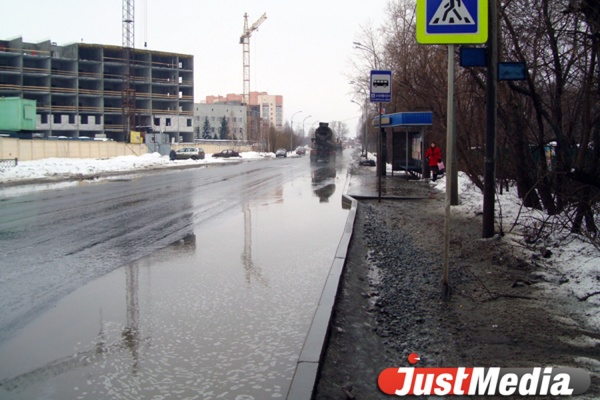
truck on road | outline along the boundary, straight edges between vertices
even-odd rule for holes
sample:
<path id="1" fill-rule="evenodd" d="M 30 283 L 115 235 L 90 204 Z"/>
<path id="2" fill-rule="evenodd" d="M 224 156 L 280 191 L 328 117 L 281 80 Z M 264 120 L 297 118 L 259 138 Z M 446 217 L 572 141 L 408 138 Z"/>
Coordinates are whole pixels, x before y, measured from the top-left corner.
<path id="1" fill-rule="evenodd" d="M 310 155 L 310 163 L 325 163 L 334 162 L 336 157 L 335 146 L 335 135 L 327 122 L 319 122 L 319 127 L 315 130 L 314 137 L 311 139 L 313 143 Z"/>

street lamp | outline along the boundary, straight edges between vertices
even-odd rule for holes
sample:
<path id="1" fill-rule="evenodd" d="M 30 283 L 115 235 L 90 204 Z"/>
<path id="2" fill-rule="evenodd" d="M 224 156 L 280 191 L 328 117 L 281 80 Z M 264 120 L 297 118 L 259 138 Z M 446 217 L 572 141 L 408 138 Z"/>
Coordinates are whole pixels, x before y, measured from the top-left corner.
<path id="1" fill-rule="evenodd" d="M 363 95 L 365 99 L 364 105 L 362 105 L 356 101 L 350 100 L 352 102 L 360 106 L 363 112 L 364 133 L 362 143 L 362 154 L 366 159 L 368 156 L 368 142 L 367 138 L 368 128 L 368 123 L 367 121 L 369 117 L 368 114 L 368 95 L 367 90 L 363 87 L 356 81 L 353 80 L 349 82 L 350 85 L 354 85 L 354 89 L 357 94 L 359 93 Z M 356 42 L 355 42 L 355 44 L 361 44 Z"/>
<path id="2" fill-rule="evenodd" d="M 362 155 L 366 158 L 368 158 L 367 142 L 367 135 L 368 125 L 367 121 L 368 117 L 367 108 L 368 107 L 367 103 L 367 99 L 365 97 L 365 102 L 364 106 L 357 102 L 353 100 L 350 101 L 360 106 L 363 112 L 363 116 L 364 132 L 362 140 Z"/>
<path id="3" fill-rule="evenodd" d="M 304 140 L 305 131 L 304 130 L 304 124 L 306 120 L 307 119 L 312 117 L 312 115 L 310 115 L 308 116 L 303 119 L 302 126 L 302 139 Z"/>
<path id="4" fill-rule="evenodd" d="M 293 123 L 293 119 L 296 114 L 302 113 L 302 111 L 301 110 L 294 113 L 291 118 L 291 126 L 290 143 L 290 150 L 288 151 L 292 151 L 292 141 L 294 132 Z"/>
<path id="5" fill-rule="evenodd" d="M 364 45 L 359 42 L 353 42 L 355 50 L 356 49 L 358 49 L 363 50 L 369 52 L 373 56 L 375 69 L 379 69 L 380 62 L 378 57 L 377 54 L 373 48 L 368 47 Z"/>

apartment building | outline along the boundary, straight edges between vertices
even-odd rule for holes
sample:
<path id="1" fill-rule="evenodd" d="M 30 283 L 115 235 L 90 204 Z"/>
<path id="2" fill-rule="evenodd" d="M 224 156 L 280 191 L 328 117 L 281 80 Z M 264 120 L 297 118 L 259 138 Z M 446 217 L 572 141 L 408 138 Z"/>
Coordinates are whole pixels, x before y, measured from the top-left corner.
<path id="1" fill-rule="evenodd" d="M 198 103 L 194 105 L 194 114 L 195 138 L 202 139 L 221 139 L 221 130 L 223 118 L 227 121 L 228 132 L 224 135 L 226 139 L 247 141 L 248 116 L 247 107 L 239 102 L 231 101 L 233 102 L 214 103 L 210 104 Z"/>
<path id="2" fill-rule="evenodd" d="M 36 130 L 46 136 L 89 137 L 103 136 L 120 141 L 127 140 L 126 126 L 134 124 L 133 128 L 158 131 L 168 134 L 174 141 L 192 141 L 194 133 L 193 122 L 194 107 L 193 92 L 193 56 L 189 55 L 142 49 L 131 49 L 129 58 L 122 47 L 116 46 L 81 43 L 58 46 L 55 42 L 27 43 L 20 38 L 9 40 L 0 40 L 0 97 L 18 97 L 37 101 Z"/>
<path id="3" fill-rule="evenodd" d="M 283 96 L 279 95 L 270 95 L 265 92 L 250 92 L 249 97 L 249 107 L 258 107 L 261 120 L 266 123 L 267 126 L 271 125 L 279 130 L 283 129 Z M 242 104 L 243 98 L 242 94 L 228 94 L 225 96 L 206 96 L 205 102 L 206 104 L 229 103 L 237 103 Z"/>
<path id="4" fill-rule="evenodd" d="M 263 120 L 268 120 L 271 125 L 275 126 L 276 129 L 281 130 L 283 129 L 283 96 L 279 95 L 270 95 L 266 93 L 257 93 L 257 100 L 255 104 L 260 107 L 260 115 Z"/>

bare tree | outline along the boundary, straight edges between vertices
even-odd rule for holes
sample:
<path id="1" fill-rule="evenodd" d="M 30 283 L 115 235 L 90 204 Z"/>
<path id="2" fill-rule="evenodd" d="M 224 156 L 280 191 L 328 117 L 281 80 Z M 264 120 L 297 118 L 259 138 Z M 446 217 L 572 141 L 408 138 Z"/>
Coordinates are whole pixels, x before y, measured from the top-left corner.
<path id="1" fill-rule="evenodd" d="M 600 200 L 600 0 L 503 0 L 499 6 L 500 34 L 498 41 L 500 61 L 524 61 L 527 67 L 526 81 L 498 84 L 498 125 L 497 129 L 498 157 L 497 169 L 499 181 L 510 180 L 516 182 L 518 192 L 527 207 L 543 208 L 551 215 L 564 214 L 572 224 L 571 231 L 595 235 L 598 231 L 594 221 Z M 369 68 L 385 66 L 393 71 L 393 98 L 387 112 L 428 110 L 434 113 L 434 125 L 430 134 L 434 140 L 443 143 L 446 119 L 447 76 L 446 72 L 447 54 L 445 46 L 421 46 L 415 42 L 415 5 L 413 0 L 395 0 L 388 3 L 386 23 L 377 29 L 371 25 L 363 26 L 357 38 L 361 46 L 352 65 L 355 98 L 360 102 L 368 86 Z M 457 138 L 459 166 L 482 188 L 485 113 L 485 68 L 458 68 L 456 78 Z"/>
<path id="2" fill-rule="evenodd" d="M 336 138 L 336 139 L 343 140 L 347 139 L 347 138 L 349 134 L 349 129 L 346 123 L 345 122 L 337 121 L 332 121 L 329 125 L 332 130 L 334 131 Z"/>
<path id="3" fill-rule="evenodd" d="M 266 137 L 267 151 L 274 152 L 276 148 L 281 147 L 280 144 L 281 140 L 280 135 L 281 137 L 281 132 L 277 130 L 273 124 L 270 124 L 266 131 Z M 286 122 L 286 128 L 290 127 Z"/>
<path id="4" fill-rule="evenodd" d="M 598 130 L 598 95 L 597 60 L 597 35 L 593 34 L 592 25 L 581 18 L 579 13 L 572 8 L 572 2 L 562 1 L 536 0 L 524 2 L 510 1 L 501 11 L 507 39 L 504 44 L 506 53 L 526 63 L 529 69 L 526 82 L 522 85 L 511 83 L 510 88 L 517 93 L 526 96 L 532 107 L 532 115 L 535 123 L 531 125 L 529 133 L 533 136 L 537 154 L 535 167 L 536 175 L 535 190 L 539 195 L 544 208 L 551 214 L 574 212 L 572 232 L 581 232 L 581 222 L 585 218 L 587 232 L 598 232 L 593 219 L 593 205 L 598 202 L 597 190 L 593 190 L 584 176 L 593 176 L 597 174 L 598 157 L 589 149 L 594 147 L 593 132 Z M 543 156 L 553 151 L 552 158 Z"/>

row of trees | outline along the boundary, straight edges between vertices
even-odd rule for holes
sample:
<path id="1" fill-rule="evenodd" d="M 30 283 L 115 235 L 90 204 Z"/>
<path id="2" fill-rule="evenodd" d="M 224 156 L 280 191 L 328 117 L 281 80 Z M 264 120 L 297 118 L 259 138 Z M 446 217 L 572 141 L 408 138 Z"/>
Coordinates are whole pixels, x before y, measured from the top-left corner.
<path id="1" fill-rule="evenodd" d="M 589 234 L 597 237 L 598 227 L 594 219 L 600 203 L 600 0 L 498 0 L 499 32 L 498 45 L 500 61 L 524 61 L 527 66 L 527 80 L 517 82 L 503 82 L 498 85 L 497 178 L 514 181 L 525 206 L 545 209 L 549 215 L 562 215 L 568 218 L 572 232 Z M 432 111 L 434 115 L 433 139 L 441 143 L 445 142 L 447 82 L 447 48 L 443 46 L 422 46 L 415 42 L 415 4 L 413 0 L 389 1 L 386 23 L 379 27 L 364 26 L 360 34 L 362 57 L 354 62 L 355 72 L 350 77 L 356 84 L 357 100 L 361 100 L 367 86 L 368 70 L 376 66 L 393 70 L 393 98 L 386 111 Z M 466 172 L 478 186 L 482 188 L 485 123 L 485 68 L 457 68 L 456 84 L 457 148 L 460 169 Z"/>
<path id="2" fill-rule="evenodd" d="M 227 117 L 223 116 L 220 121 L 220 125 L 217 132 L 213 133 L 208 118 L 209 117 L 205 117 L 203 124 L 199 133 L 198 138 L 210 140 L 219 140 L 217 139 L 226 140 L 234 140 L 231 134 Z"/>

